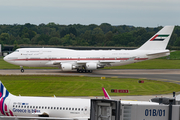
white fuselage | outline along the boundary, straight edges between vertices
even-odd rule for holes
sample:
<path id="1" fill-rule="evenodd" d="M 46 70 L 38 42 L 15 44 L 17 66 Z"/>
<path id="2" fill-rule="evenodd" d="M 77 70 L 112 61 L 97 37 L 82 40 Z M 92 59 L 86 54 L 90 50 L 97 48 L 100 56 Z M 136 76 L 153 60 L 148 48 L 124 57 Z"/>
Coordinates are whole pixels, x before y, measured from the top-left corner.
<path id="1" fill-rule="evenodd" d="M 146 54 L 148 54 L 167 51 L 169 50 L 163 50 L 165 51 L 159 50 L 160 51 L 146 50 L 71 50 L 67 49 L 49 48 L 21 48 L 10 54 L 5 57 L 4 60 L 12 64 L 19 65 L 19 66 L 40 67 L 59 67 L 60 65 L 55 63 L 68 63 L 72 64 L 73 68 L 76 68 L 76 66 L 80 66 L 87 63 L 97 63 L 98 65 L 107 66 L 117 66 L 129 64 L 146 60 L 152 59 L 169 55 L 169 53 L 160 54 L 158 55 L 149 56 Z"/>
<path id="2" fill-rule="evenodd" d="M 69 98 L 43 97 L 26 97 L 16 96 L 10 95 L 9 97 L 5 99 L 4 104 L 4 113 L 3 115 L 1 111 L 1 115 L 12 116 L 22 116 L 37 117 L 41 117 L 38 115 L 47 115 L 50 117 L 69 118 L 79 118 L 77 117 L 85 118 L 89 118 L 90 114 L 90 99 L 77 99 Z M 45 116 L 40 116 L 43 117 Z"/>

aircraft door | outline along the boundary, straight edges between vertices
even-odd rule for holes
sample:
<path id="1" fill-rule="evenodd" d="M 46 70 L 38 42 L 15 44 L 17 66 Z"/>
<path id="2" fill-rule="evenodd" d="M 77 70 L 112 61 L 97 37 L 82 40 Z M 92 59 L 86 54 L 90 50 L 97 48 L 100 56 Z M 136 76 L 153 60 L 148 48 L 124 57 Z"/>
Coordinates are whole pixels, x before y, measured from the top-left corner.
<path id="1" fill-rule="evenodd" d="M 29 51 L 26 51 L 25 56 L 26 61 L 28 61 L 28 57 Z"/>
<path id="2" fill-rule="evenodd" d="M 85 115 L 88 114 L 89 110 L 88 112 L 88 107 L 86 107 L 88 106 L 84 107 L 84 113 Z"/>

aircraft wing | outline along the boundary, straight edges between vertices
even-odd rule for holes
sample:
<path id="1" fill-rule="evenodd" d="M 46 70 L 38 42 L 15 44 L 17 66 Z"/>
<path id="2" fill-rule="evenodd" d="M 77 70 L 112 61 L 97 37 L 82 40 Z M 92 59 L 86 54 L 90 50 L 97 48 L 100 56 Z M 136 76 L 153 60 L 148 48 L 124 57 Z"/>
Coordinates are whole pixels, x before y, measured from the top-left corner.
<path id="1" fill-rule="evenodd" d="M 60 62 L 55 61 L 54 63 L 53 61 L 53 65 L 60 65 L 61 62 L 59 61 Z"/>
<path id="2" fill-rule="evenodd" d="M 14 120 L 18 119 L 21 120 L 21 119 L 25 120 L 24 119 L 30 120 L 35 119 L 39 120 L 37 119 L 42 120 L 51 120 L 49 119 L 54 120 L 86 120 L 90 118 L 88 117 L 84 117 L 70 118 L 66 118 L 52 117 L 35 117 L 21 116 L 0 116 L 0 118 L 1 120 L 12 119 L 16 119 Z"/>
<path id="3" fill-rule="evenodd" d="M 91 60 L 93 61 L 85 60 L 77 60 L 76 62 L 80 64 L 85 64 L 90 62 L 101 63 L 113 63 L 120 62 L 125 60 L 126 61 L 132 60 L 136 57 L 133 57 L 129 58 L 123 58 L 119 60 L 120 59 L 114 60 Z M 47 63 L 45 64 L 47 65 L 60 65 L 62 61 L 51 61 Z"/>

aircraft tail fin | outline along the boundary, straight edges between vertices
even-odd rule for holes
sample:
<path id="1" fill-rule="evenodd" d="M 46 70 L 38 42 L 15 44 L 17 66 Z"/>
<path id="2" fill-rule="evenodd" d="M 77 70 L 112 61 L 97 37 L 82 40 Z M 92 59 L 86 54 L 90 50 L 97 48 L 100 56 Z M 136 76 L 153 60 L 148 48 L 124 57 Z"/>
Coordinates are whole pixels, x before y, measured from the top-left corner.
<path id="1" fill-rule="evenodd" d="M 106 90 L 104 89 L 106 88 L 102 88 L 104 95 L 106 99 L 111 99 Z"/>
<path id="2" fill-rule="evenodd" d="M 5 102 L 4 104 L 4 102 L 8 96 L 9 98 L 9 96 L 13 94 L 10 94 L 4 86 L 0 80 L 0 113 L 3 115 L 7 115 L 8 117 L 10 112 L 11 117 L 12 115 L 13 117 L 13 114 L 11 110 L 8 111 L 9 113 L 7 113 L 7 106 Z"/>
<path id="3" fill-rule="evenodd" d="M 140 50 L 165 50 L 166 48 L 172 33 L 174 29 L 174 26 L 166 26 L 163 28 L 152 37 L 145 43 L 139 48 L 137 49 Z"/>
<path id="4" fill-rule="evenodd" d="M 0 80 L 0 99 L 3 98 L 4 98 L 4 99 L 10 95 L 10 94 L 3 84 L 2 83 Z"/>

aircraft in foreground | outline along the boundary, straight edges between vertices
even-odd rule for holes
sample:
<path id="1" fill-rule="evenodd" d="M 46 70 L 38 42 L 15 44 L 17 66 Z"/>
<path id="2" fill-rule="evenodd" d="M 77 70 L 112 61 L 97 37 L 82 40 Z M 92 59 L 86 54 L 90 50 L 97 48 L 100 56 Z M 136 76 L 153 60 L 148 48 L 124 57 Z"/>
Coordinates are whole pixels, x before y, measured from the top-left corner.
<path id="1" fill-rule="evenodd" d="M 18 65 L 21 67 L 21 72 L 24 72 L 23 66 L 36 67 L 58 67 L 64 71 L 70 71 L 77 68 L 77 72 L 92 72 L 92 70 L 96 70 L 96 69 L 105 67 L 106 66 L 119 66 L 138 62 L 157 58 L 170 55 L 170 51 L 166 49 L 168 43 L 174 28 L 174 26 L 166 26 L 163 28 L 139 48 L 134 50 L 72 50 L 68 49 L 52 48 L 22 48 L 18 49 L 12 53 L 3 58 L 5 59 L 4 60 L 11 64 Z"/>
<path id="2" fill-rule="evenodd" d="M 53 97 L 37 97 L 17 96 L 13 95 L 7 91 L 7 90 L 4 86 L 0 80 L 0 119 L 6 119 L 10 118 L 19 119 L 25 119 L 29 120 L 36 119 L 49 119 L 53 120 L 55 119 L 62 120 L 60 119 L 67 120 L 88 120 L 90 117 L 90 106 L 91 102 L 90 99 L 67 98 Z M 158 103 L 151 102 L 137 101 L 123 101 L 120 103 L 125 104 L 139 104 L 154 105 L 158 105 Z M 111 99 L 103 87 L 103 91 L 106 97 L 106 99 Z"/>
<path id="3" fill-rule="evenodd" d="M 15 118 L 20 119 L 18 118 L 31 119 L 64 119 L 71 120 L 69 119 L 82 120 L 88 120 L 90 116 L 90 99 L 82 99 L 70 98 L 50 97 L 33 97 L 17 96 L 13 95 L 7 91 L 3 84 L 2 84 L 0 80 L 0 119 L 3 118 Z"/>

